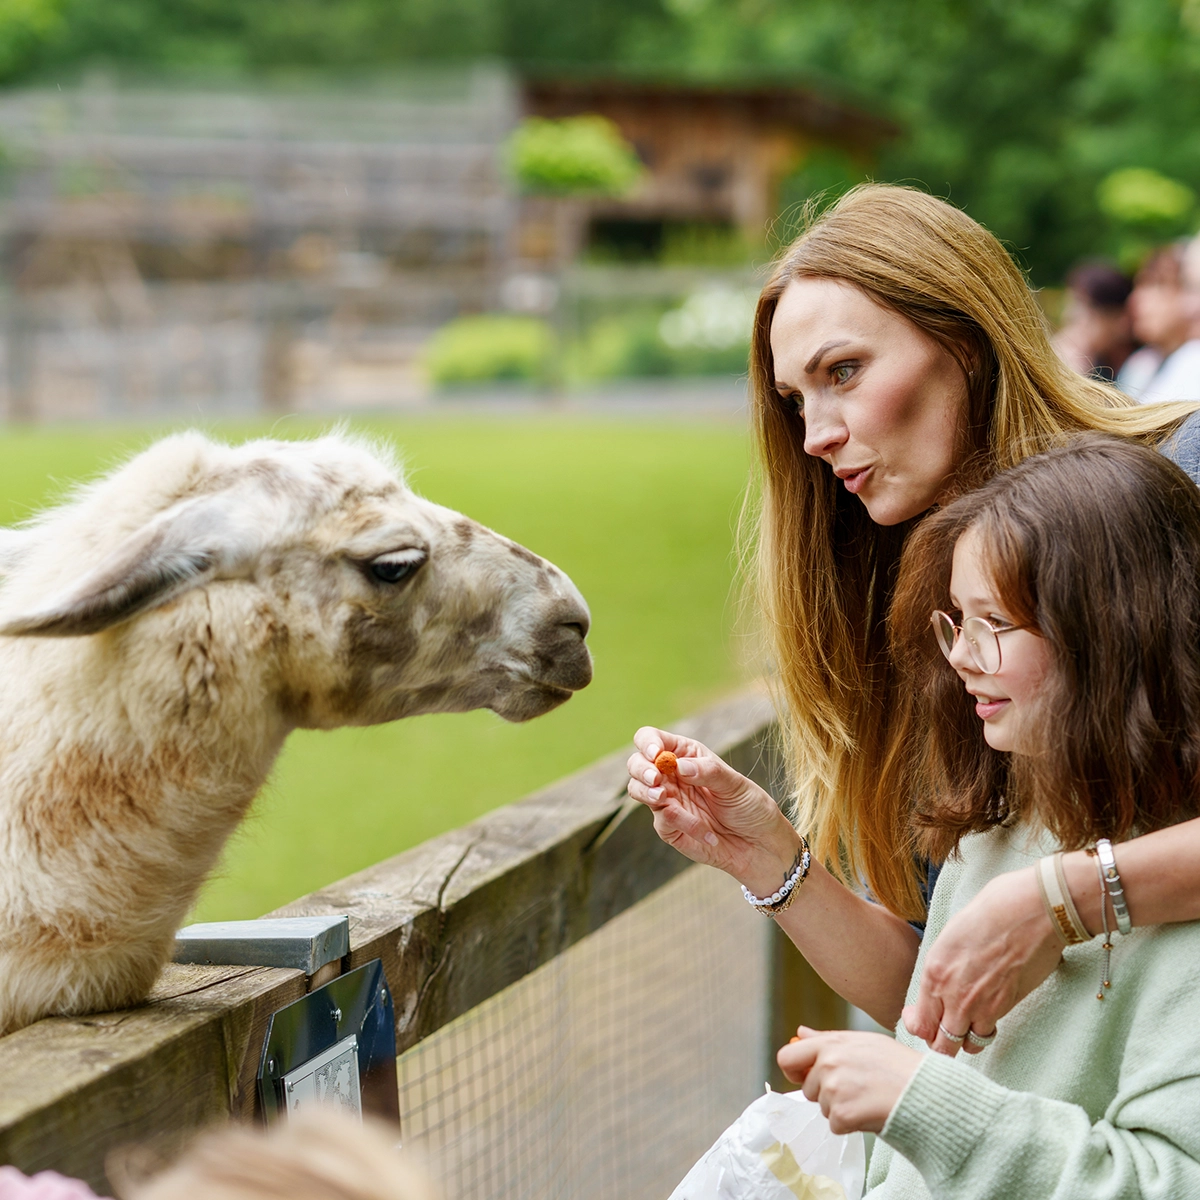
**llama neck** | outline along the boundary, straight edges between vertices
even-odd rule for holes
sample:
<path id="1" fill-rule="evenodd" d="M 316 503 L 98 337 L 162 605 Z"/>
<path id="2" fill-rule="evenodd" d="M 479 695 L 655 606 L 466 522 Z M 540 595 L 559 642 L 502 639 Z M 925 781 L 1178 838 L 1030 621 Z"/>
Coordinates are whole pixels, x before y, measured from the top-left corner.
<path id="1" fill-rule="evenodd" d="M 31 889 L 35 907 L 76 907 L 120 923 L 123 913 L 153 913 L 166 925 L 181 919 L 228 838 L 266 778 L 288 730 L 270 696 L 263 660 L 226 635 L 236 614 L 216 612 L 201 593 L 111 634 L 79 639 L 0 639 L 0 667 L 7 681 L 0 707 L 0 823 L 9 825 L 8 845 L 25 847 L 26 863 L 37 862 L 46 887 Z"/>

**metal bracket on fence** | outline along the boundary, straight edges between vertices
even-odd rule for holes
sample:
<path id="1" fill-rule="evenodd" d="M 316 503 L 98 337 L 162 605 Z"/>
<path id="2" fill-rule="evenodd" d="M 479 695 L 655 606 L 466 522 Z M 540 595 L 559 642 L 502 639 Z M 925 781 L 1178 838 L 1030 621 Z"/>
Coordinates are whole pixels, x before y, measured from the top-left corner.
<path id="1" fill-rule="evenodd" d="M 177 931 L 173 956 L 174 962 L 189 964 L 272 966 L 300 969 L 311 977 L 321 975 L 313 981 L 317 987 L 339 973 L 341 959 L 349 953 L 349 920 L 346 915 L 272 918 L 195 924 Z"/>
<path id="2" fill-rule="evenodd" d="M 271 1015 L 256 1077 L 263 1119 L 270 1123 L 317 1105 L 333 1106 L 358 1115 L 367 1113 L 399 1124 L 399 1110 L 394 1007 L 379 958 L 317 989 Z"/>

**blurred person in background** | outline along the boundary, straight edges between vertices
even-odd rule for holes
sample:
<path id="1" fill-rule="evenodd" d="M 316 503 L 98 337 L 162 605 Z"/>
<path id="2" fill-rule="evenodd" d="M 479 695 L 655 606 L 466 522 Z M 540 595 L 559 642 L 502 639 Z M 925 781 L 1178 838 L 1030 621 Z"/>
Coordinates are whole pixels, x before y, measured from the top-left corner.
<path id="1" fill-rule="evenodd" d="M 1112 382 L 1134 349 L 1131 321 L 1127 306 L 1132 287 L 1132 281 L 1114 266 L 1102 261 L 1091 261 L 1078 264 L 1067 277 L 1067 293 L 1063 324 L 1053 340 L 1054 348 L 1064 363 L 1081 374 Z"/>
<path id="2" fill-rule="evenodd" d="M 363 1122 L 327 1108 L 292 1117 L 267 1131 L 234 1125 L 199 1135 L 173 1164 L 160 1170 L 147 1163 L 145 1152 L 136 1149 L 111 1155 L 107 1171 L 117 1184 L 116 1194 L 123 1200 L 418 1200 L 436 1200 L 436 1192 L 425 1175 L 398 1151 L 397 1130 L 377 1122 Z M 84 1183 L 47 1171 L 28 1178 L 12 1167 L 0 1167 L 0 1200 L 97 1200 Z"/>
<path id="3" fill-rule="evenodd" d="M 1129 357 L 1116 378 L 1118 387 L 1132 398 L 1142 403 L 1172 400 L 1200 400 L 1200 291 L 1186 287 L 1184 267 L 1188 243 L 1174 243 L 1153 253 L 1137 274 L 1129 305 L 1134 336 L 1145 345 Z"/>

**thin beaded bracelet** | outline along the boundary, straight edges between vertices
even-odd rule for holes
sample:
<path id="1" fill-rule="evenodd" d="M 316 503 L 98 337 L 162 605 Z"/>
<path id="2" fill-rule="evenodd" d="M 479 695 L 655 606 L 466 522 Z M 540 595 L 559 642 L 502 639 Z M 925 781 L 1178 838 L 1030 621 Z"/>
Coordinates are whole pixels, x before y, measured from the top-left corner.
<path id="1" fill-rule="evenodd" d="M 1107 906 L 1109 891 L 1104 864 L 1096 849 L 1088 848 L 1087 855 L 1095 858 L 1098 874 L 1100 893 L 1100 907 L 1103 932 L 1103 960 L 1101 974 L 1100 989 L 1095 997 L 1102 1002 L 1106 994 L 1105 990 L 1111 988 L 1111 954 L 1113 947 L 1108 921 Z"/>
<path id="2" fill-rule="evenodd" d="M 765 898 L 758 898 L 742 884 L 741 890 L 748 903 L 757 911 L 767 916 L 773 916 L 786 910 L 793 902 L 795 897 L 808 875 L 811 863 L 811 854 L 808 842 L 804 835 L 800 835 L 801 845 L 791 870 L 779 890 Z"/>

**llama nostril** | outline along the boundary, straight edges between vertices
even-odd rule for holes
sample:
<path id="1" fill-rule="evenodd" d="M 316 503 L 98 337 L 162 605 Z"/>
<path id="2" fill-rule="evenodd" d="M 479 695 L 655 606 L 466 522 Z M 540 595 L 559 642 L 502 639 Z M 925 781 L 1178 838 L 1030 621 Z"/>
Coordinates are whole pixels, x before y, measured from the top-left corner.
<path id="1" fill-rule="evenodd" d="M 574 630 L 579 636 L 581 640 L 585 640 L 588 632 L 588 627 L 586 623 L 581 621 L 569 621 L 562 623 L 563 627 L 567 629 Z"/>

